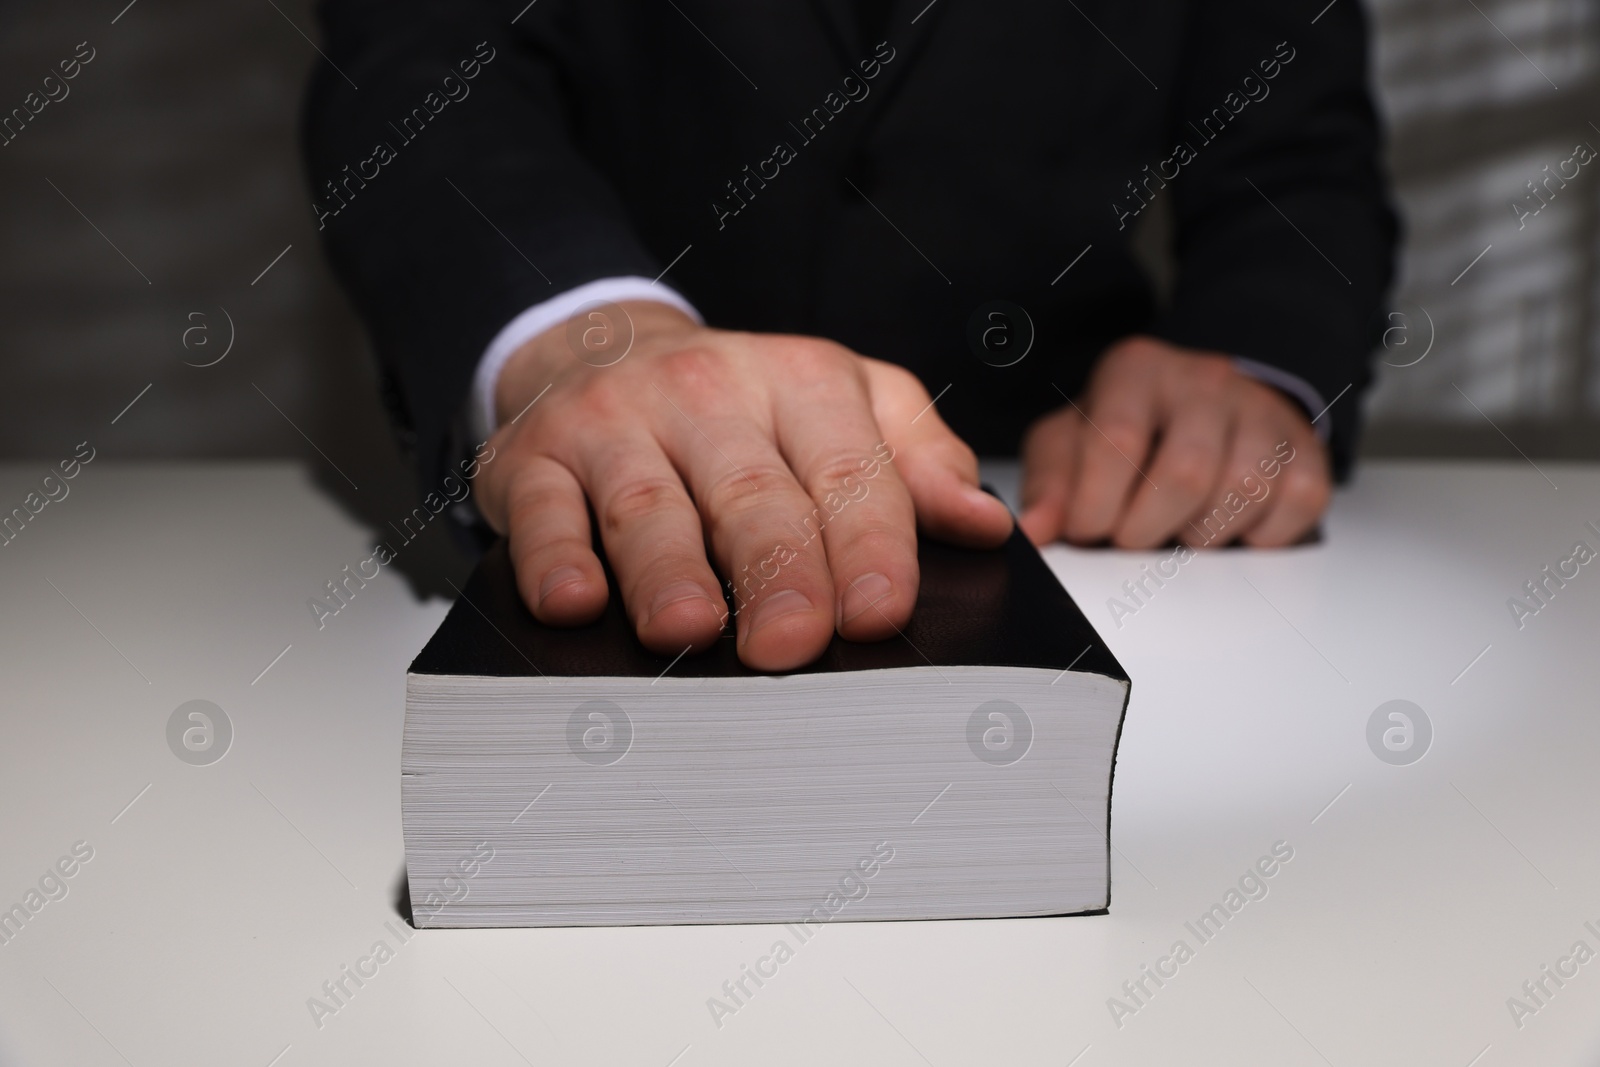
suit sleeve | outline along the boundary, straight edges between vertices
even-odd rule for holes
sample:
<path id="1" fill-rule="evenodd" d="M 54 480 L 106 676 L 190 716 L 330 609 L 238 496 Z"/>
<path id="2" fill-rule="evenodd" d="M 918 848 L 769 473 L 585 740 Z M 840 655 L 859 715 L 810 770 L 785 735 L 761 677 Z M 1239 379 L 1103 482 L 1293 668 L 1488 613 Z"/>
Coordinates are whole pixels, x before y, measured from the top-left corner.
<path id="1" fill-rule="evenodd" d="M 1371 378 L 1370 355 L 1381 332 L 1381 309 L 1391 277 L 1399 224 L 1389 204 L 1380 162 L 1381 130 L 1367 85 L 1367 37 L 1362 5 L 1356 0 L 1337 0 L 1314 21 L 1316 4 L 1198 0 L 1192 8 L 1170 126 L 1173 138 L 1193 151 L 1174 182 L 1178 276 L 1170 309 L 1156 332 L 1177 344 L 1219 350 L 1276 367 L 1311 384 L 1328 401 L 1335 474 L 1343 478 L 1349 469 L 1359 424 L 1359 400 Z"/>
<path id="2" fill-rule="evenodd" d="M 460 417 L 479 358 L 499 330 L 525 309 L 598 277 L 658 274 L 660 266 L 639 242 L 615 191 L 577 148 L 575 108 L 562 89 L 566 80 L 549 42 L 561 29 L 535 6 L 512 26 L 514 14 L 484 0 L 322 0 L 319 11 L 326 62 L 318 63 L 303 110 L 302 135 L 317 221 L 330 262 L 365 322 L 383 373 L 385 398 L 425 490 L 435 488 L 460 440 Z"/>

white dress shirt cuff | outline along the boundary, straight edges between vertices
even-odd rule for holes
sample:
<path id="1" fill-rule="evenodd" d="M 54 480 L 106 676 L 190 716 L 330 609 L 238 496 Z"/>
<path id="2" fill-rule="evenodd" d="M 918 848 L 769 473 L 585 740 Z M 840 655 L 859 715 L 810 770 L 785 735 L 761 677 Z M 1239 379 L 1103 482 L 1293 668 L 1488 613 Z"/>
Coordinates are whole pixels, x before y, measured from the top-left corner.
<path id="1" fill-rule="evenodd" d="M 701 315 L 680 293 L 662 284 L 637 275 L 599 279 L 576 287 L 526 309 L 504 326 L 490 342 L 479 361 L 473 379 L 468 407 L 469 427 L 476 441 L 485 441 L 496 430 L 495 389 L 498 378 L 507 360 L 527 341 L 594 304 L 649 300 L 673 306 L 703 325 Z"/>
<path id="2" fill-rule="evenodd" d="M 1320 441 L 1327 443 L 1331 430 L 1331 420 L 1324 420 L 1328 407 L 1319 391 L 1309 383 L 1299 377 L 1274 366 L 1243 357 L 1233 357 L 1234 364 L 1241 373 L 1287 394 L 1306 408 L 1308 418 L 1312 420 L 1314 429 Z"/>

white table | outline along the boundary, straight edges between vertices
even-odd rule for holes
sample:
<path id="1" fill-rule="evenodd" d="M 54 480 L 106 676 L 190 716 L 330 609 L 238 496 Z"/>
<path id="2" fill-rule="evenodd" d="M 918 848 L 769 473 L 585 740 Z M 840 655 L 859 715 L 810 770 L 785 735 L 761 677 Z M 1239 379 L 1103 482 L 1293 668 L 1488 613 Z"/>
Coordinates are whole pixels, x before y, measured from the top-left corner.
<path id="1" fill-rule="evenodd" d="M 1505 602 L 1600 523 L 1600 468 L 1526 464 L 1371 464 L 1336 499 L 1321 546 L 1271 553 L 1228 551 L 1194 559 L 1117 629 L 1105 601 L 1158 555 L 1051 549 L 1050 561 L 1135 680 L 1115 780 L 1111 914 L 1054 920 L 831 925 L 717 1028 L 706 1003 L 784 932 L 771 926 L 413 932 L 400 944 L 394 894 L 403 868 L 397 789 L 404 669 L 448 606 L 414 601 L 400 576 L 385 572 L 319 633 L 306 599 L 367 552 L 371 537 L 291 465 L 121 466 L 99 459 L 0 552 L 0 907 L 11 907 L 79 840 L 94 854 L 0 951 L 0 1063 L 100 1065 L 507 1064 L 988 1064 L 1562 1065 L 1600 1060 L 1600 960 L 1586 963 L 1517 1027 L 1506 1002 L 1581 939 L 1600 952 L 1600 887 L 1600 715 L 1600 564 L 1585 566 L 1520 632 Z M 186 765 L 167 747 L 167 718 L 189 699 L 214 700 L 234 724 L 231 750 L 211 766 Z M 1419 704 L 1435 728 L 1430 752 L 1407 767 L 1380 762 L 1365 739 L 1370 713 L 1395 697 Z M 1204 945 L 1187 928 L 1279 840 L 1295 855 Z M 395 953 L 318 1028 L 306 1003 L 382 938 Z M 1194 953 L 1118 1027 L 1107 1002 L 1181 938 Z M 19 504 L 44 465 L 0 467 L 0 506 Z"/>

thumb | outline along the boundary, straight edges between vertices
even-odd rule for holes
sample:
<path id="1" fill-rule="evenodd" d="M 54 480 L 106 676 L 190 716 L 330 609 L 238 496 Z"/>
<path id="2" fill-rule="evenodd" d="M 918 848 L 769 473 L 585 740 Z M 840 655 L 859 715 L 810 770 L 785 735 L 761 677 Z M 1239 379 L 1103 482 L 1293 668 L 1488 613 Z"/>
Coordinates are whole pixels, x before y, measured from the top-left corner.
<path id="1" fill-rule="evenodd" d="M 960 546 L 983 548 L 999 546 L 1011 535 L 1013 520 L 1004 503 L 980 489 L 976 454 L 942 421 L 927 392 L 913 374 L 893 365 L 864 358 L 874 414 L 884 438 L 894 450 L 894 463 L 913 500 L 919 527 L 935 539 Z"/>

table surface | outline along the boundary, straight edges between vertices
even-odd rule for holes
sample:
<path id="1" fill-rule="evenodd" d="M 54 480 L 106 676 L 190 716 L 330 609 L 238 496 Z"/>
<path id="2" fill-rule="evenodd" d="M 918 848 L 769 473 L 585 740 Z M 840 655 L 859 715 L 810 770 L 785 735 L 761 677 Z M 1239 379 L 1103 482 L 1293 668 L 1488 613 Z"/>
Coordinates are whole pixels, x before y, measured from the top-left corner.
<path id="1" fill-rule="evenodd" d="M 1112 907 L 1106 916 L 1004 921 L 831 924 L 799 948 L 732 1013 L 716 1018 L 707 1003 L 788 932 L 761 926 L 411 932 L 396 919 L 402 869 L 399 764 L 405 666 L 446 612 L 444 600 L 418 601 L 391 567 L 319 630 L 306 602 L 345 567 L 367 557 L 374 536 L 293 465 L 90 465 L 1 552 L 0 909 L 42 884 L 53 894 L 0 951 L 0 1064 L 507 1064 L 989 1064 L 1562 1065 L 1600 1060 L 1600 965 L 1574 945 L 1600 950 L 1600 850 L 1597 846 L 1600 567 L 1585 566 L 1520 626 L 1506 604 L 1528 581 L 1600 539 L 1600 467 L 1551 464 L 1369 464 L 1335 497 L 1322 544 L 1283 551 L 1202 553 L 1129 613 L 1114 619 L 1107 601 L 1163 555 L 1050 548 L 1047 558 L 1134 679 L 1114 784 Z M 193 698 L 221 706 L 235 733 L 223 759 L 198 767 L 168 747 L 167 720 Z M 1404 766 L 1382 761 L 1368 744 L 1368 718 L 1394 698 L 1415 702 L 1433 727 L 1425 757 Z M 391 951 L 333 1010 L 314 1014 L 308 1002 L 385 940 Z M 0 506 L 20 505 L 44 466 L 0 466 Z M 1229 901 L 1225 896 L 1277 842 L 1294 857 Z M 1217 903 L 1232 917 L 1205 941 L 1190 928 Z M 46 877 L 76 843 L 93 855 L 60 881 Z M 1009 489 L 1015 470 L 996 464 L 987 475 Z"/>

